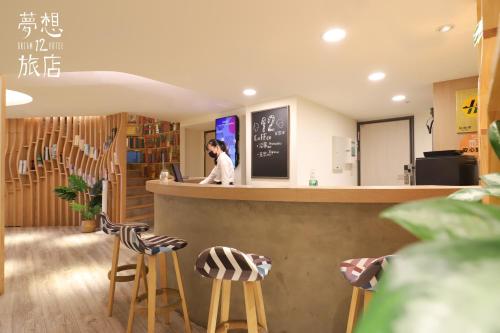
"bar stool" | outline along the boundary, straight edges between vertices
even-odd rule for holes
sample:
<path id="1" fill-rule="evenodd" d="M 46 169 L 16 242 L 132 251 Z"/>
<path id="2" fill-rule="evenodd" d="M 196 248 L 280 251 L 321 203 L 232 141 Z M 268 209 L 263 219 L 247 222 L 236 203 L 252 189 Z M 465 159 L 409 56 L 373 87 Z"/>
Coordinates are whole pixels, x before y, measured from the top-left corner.
<path id="1" fill-rule="evenodd" d="M 202 276 L 213 279 L 209 314 L 207 328 L 207 333 L 224 332 L 233 329 L 247 329 L 249 333 L 257 333 L 262 330 L 267 333 L 268 331 L 264 305 L 262 293 L 261 282 L 269 272 L 271 268 L 271 259 L 266 257 L 254 254 L 246 254 L 238 250 L 227 247 L 218 246 L 209 248 L 200 253 L 196 262 L 195 268 Z M 246 321 L 241 321 L 229 320 L 229 316 L 231 285 L 231 281 L 242 281 L 245 299 Z M 222 292 L 221 311 L 220 320 L 217 325 L 218 309 Z"/>
<path id="2" fill-rule="evenodd" d="M 381 276 L 383 271 L 393 256 L 384 256 L 377 258 L 365 258 L 351 259 L 344 261 L 340 264 L 340 269 L 344 276 L 353 287 L 346 332 L 349 333 L 353 332 L 356 322 L 362 311 L 365 311 L 371 299 L 376 286 Z"/>
<path id="3" fill-rule="evenodd" d="M 127 333 L 131 333 L 136 312 L 147 310 L 148 325 L 148 333 L 155 333 L 155 322 L 157 309 L 165 313 L 167 324 L 169 321 L 169 312 L 181 307 L 184 320 L 184 325 L 185 333 L 191 333 L 191 329 L 181 275 L 176 251 L 187 246 L 187 242 L 181 239 L 168 236 L 144 235 L 140 235 L 134 227 L 123 226 L 120 231 L 121 240 L 128 248 L 138 253 L 137 258 L 136 270 L 128 320 Z M 174 265 L 178 289 L 167 288 L 167 253 L 171 253 Z M 149 273 L 147 277 L 149 287 L 146 294 L 139 295 L 140 278 L 144 273 L 144 259 L 145 255 L 148 259 Z M 157 259 L 159 259 L 160 281 L 161 288 L 157 289 Z M 156 295 L 162 295 L 165 304 L 157 307 L 156 300 Z M 147 306 L 135 308 L 137 304 L 147 299 Z M 169 298 L 173 294 L 178 297 L 178 301 L 169 303 Z"/>
<path id="4" fill-rule="evenodd" d="M 129 282 L 135 280 L 135 274 L 127 275 L 123 275 L 119 276 L 118 273 L 127 270 L 134 269 L 136 265 L 130 264 L 118 266 L 120 246 L 120 229 L 124 224 L 114 224 L 106 213 L 103 212 L 99 214 L 101 222 L 101 228 L 103 232 L 114 237 L 112 264 L 110 271 L 108 273 L 108 278 L 110 281 L 108 301 L 108 316 L 112 316 L 114 301 L 114 296 L 117 282 Z M 127 225 L 134 228 L 139 232 L 145 232 L 149 230 L 149 225 L 142 223 L 135 223 L 133 224 L 125 224 Z M 146 281 L 147 267 L 144 267 L 144 281 Z M 147 289 L 147 284 L 144 285 Z"/>

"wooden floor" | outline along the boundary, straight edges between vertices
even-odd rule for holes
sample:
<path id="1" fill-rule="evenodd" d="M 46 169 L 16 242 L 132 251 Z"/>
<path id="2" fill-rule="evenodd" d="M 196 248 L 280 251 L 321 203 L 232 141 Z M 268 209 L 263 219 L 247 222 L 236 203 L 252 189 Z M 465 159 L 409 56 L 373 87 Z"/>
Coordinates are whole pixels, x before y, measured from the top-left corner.
<path id="1" fill-rule="evenodd" d="M 0 299 L 0 332 L 45 332 L 49 333 L 64 332 L 97 332 L 101 333 L 116 332 L 125 332 L 132 288 L 132 283 L 118 283 L 116 292 L 113 318 L 106 316 L 107 293 L 109 284 L 107 275 L 111 262 L 112 238 L 100 232 L 91 234 L 81 234 L 76 227 L 51 227 L 49 228 L 7 228 L 5 241 L 6 249 L 6 292 Z M 162 316 L 157 316 L 156 332 L 183 333 L 181 316 L 173 315 L 171 326 L 164 325 Z M 122 246 L 120 253 L 120 264 L 135 262 L 133 253 Z M 146 332 L 146 317 L 137 314 L 133 332 Z M 205 332 L 199 327 L 193 325 L 193 333 Z"/>

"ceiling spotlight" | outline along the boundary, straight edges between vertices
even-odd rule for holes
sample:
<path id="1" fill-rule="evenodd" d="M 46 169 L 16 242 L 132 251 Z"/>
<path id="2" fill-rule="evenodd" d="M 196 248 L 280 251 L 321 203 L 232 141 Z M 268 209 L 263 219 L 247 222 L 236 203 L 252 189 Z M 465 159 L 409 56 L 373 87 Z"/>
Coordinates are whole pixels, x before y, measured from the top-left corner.
<path id="1" fill-rule="evenodd" d="M 248 88 L 243 90 L 243 94 L 246 96 L 252 96 L 256 95 L 256 90 L 251 88 Z"/>
<path id="2" fill-rule="evenodd" d="M 396 95 L 392 97 L 392 101 L 396 102 L 400 102 L 405 100 L 406 98 L 406 96 L 404 95 Z"/>
<path id="3" fill-rule="evenodd" d="M 386 76 L 386 74 L 382 72 L 374 72 L 369 75 L 368 78 L 371 81 L 376 81 L 383 80 Z"/>
<path id="4" fill-rule="evenodd" d="M 443 25 L 439 27 L 438 27 L 437 31 L 440 32 L 444 33 L 448 32 L 454 28 L 454 26 L 450 24 L 446 24 L 448 25 Z"/>
<path id="5" fill-rule="evenodd" d="M 11 106 L 27 104 L 32 102 L 33 98 L 30 96 L 24 93 L 18 91 L 10 90 L 6 90 L 6 106 Z"/>
<path id="6" fill-rule="evenodd" d="M 346 32 L 344 29 L 338 28 L 334 28 L 325 32 L 322 36 L 322 38 L 324 41 L 329 43 L 338 42 L 342 40 L 346 37 Z"/>

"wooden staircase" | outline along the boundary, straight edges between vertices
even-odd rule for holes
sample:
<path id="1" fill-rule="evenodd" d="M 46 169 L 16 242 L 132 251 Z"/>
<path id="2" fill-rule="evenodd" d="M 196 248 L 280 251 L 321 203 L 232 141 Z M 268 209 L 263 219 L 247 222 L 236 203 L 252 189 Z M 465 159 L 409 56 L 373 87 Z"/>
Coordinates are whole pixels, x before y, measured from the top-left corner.
<path id="1" fill-rule="evenodd" d="M 152 225 L 154 221 L 154 196 L 151 192 L 147 192 L 145 186 L 146 179 L 139 170 L 127 170 L 127 186 L 126 209 L 126 222 L 143 222 Z"/>

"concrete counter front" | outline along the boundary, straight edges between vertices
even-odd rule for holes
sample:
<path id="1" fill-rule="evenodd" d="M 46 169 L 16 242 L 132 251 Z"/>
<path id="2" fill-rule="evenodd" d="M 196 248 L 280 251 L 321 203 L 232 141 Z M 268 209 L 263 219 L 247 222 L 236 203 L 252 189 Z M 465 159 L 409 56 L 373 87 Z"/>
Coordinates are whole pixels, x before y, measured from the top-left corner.
<path id="1" fill-rule="evenodd" d="M 179 251 L 179 255 L 191 318 L 195 322 L 205 326 L 208 316 L 211 281 L 194 272 L 194 264 L 197 256 L 203 249 L 217 245 L 230 246 L 244 251 L 265 255 L 273 259 L 273 268 L 262 284 L 270 332 L 281 333 L 329 333 L 344 332 L 352 289 L 339 273 L 339 264 L 342 260 L 359 257 L 375 257 L 389 254 L 414 241 L 414 237 L 393 223 L 379 218 L 379 213 L 393 203 L 439 196 L 445 196 L 458 189 L 454 187 L 360 187 L 338 188 L 268 188 L 245 186 L 225 187 L 221 186 L 172 183 L 165 185 L 157 181 L 148 181 L 147 190 L 155 193 L 155 232 L 179 237 L 188 240 L 189 246 Z M 231 310 L 231 317 L 244 318 L 243 289 L 236 282 L 233 286 Z"/>

